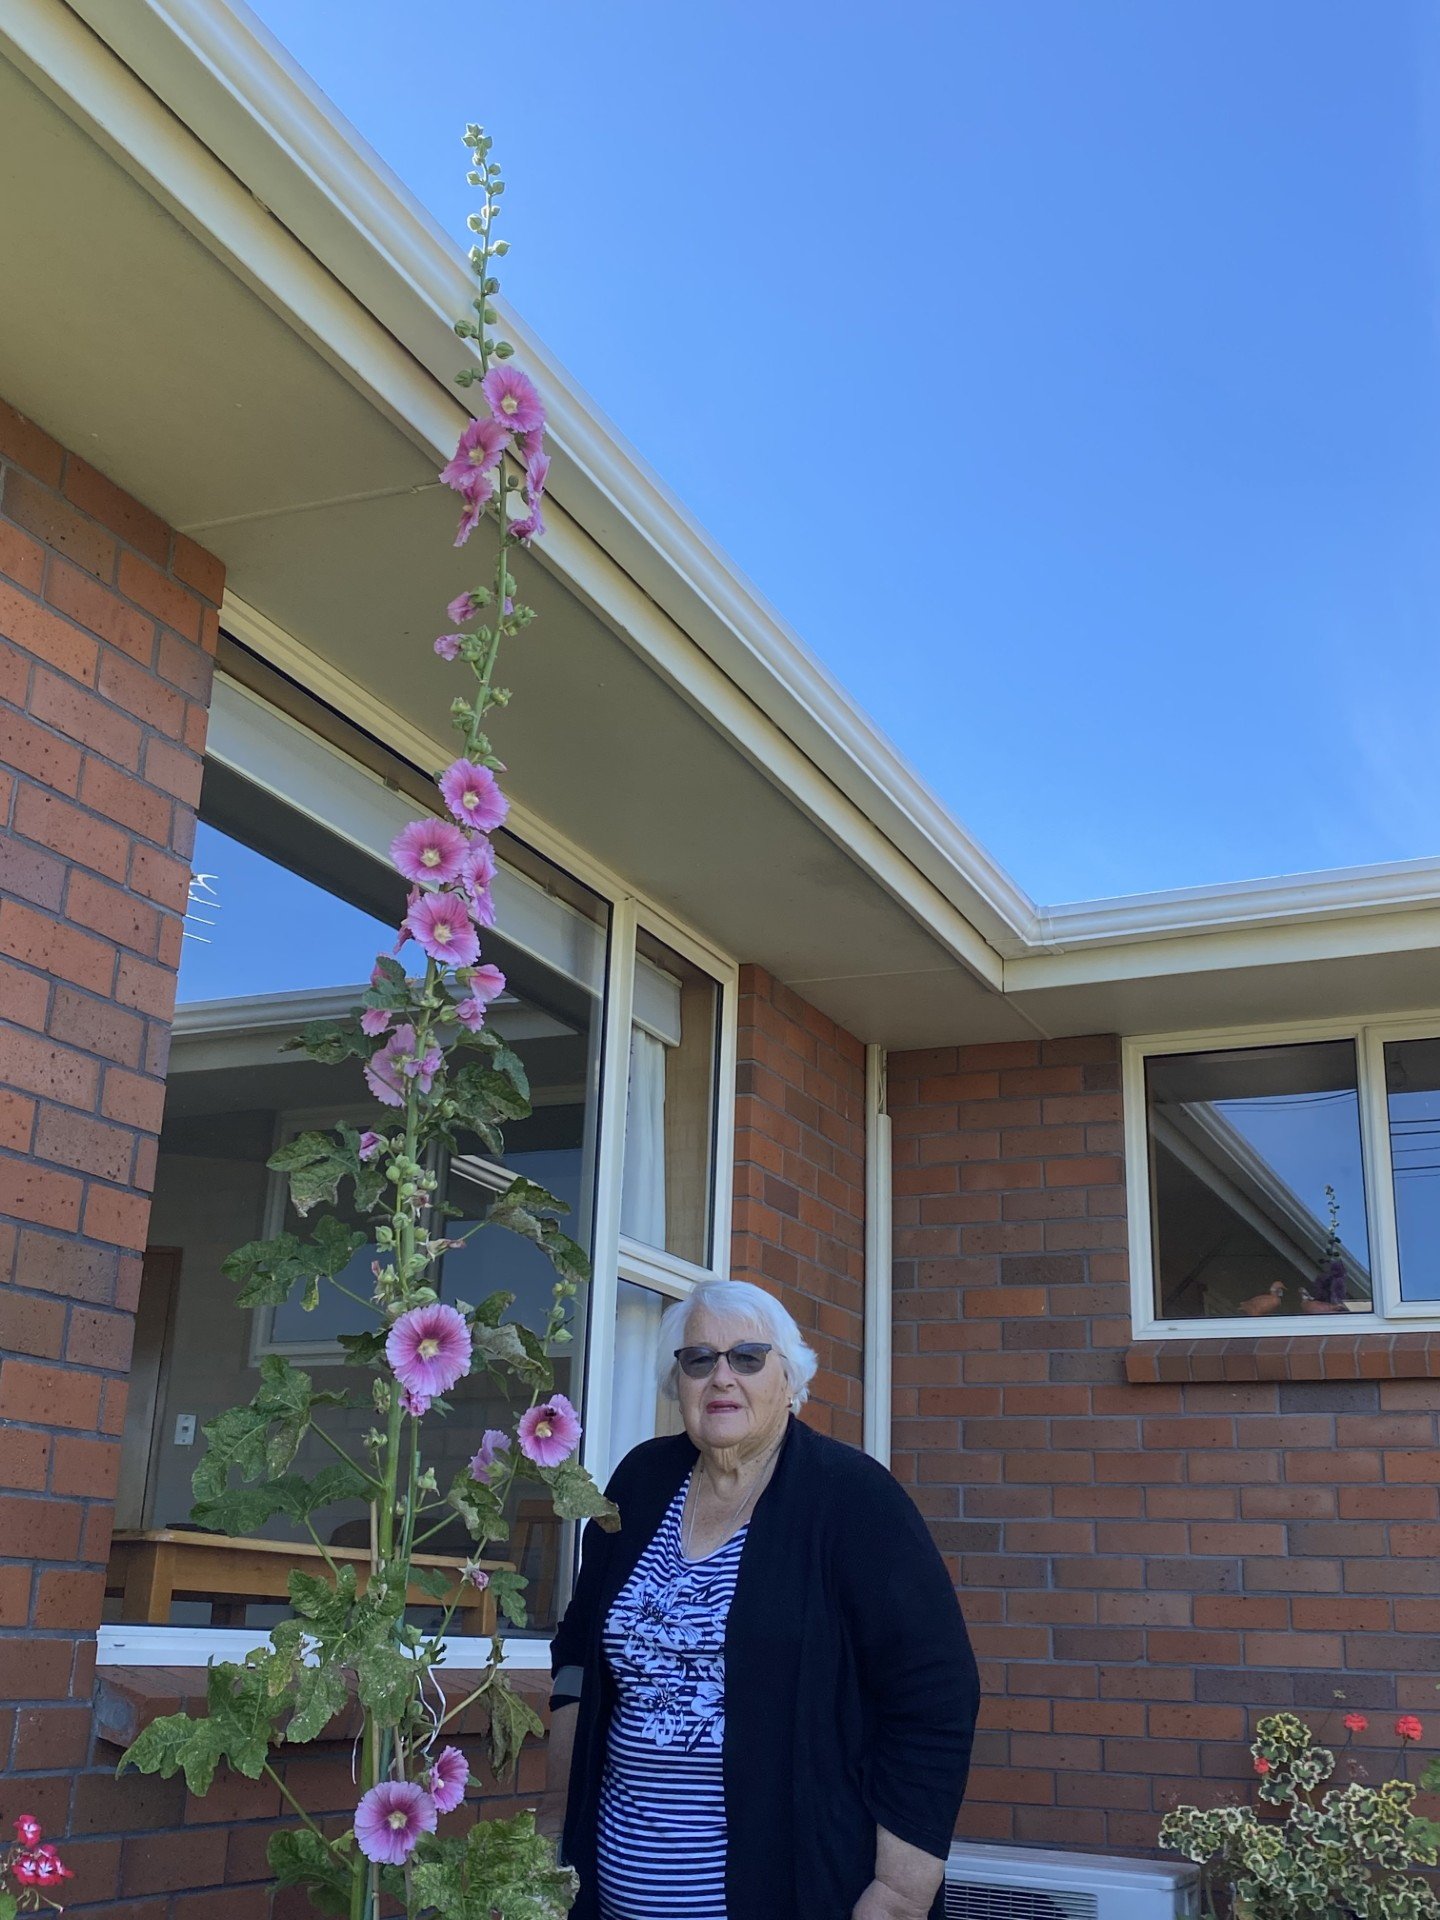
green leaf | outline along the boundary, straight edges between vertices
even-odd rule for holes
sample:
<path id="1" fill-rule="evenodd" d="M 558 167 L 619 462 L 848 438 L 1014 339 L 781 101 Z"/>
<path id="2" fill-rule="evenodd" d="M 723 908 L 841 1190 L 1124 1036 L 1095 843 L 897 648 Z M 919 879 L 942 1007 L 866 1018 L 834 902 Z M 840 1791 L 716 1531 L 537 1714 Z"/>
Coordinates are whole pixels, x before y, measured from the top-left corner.
<path id="1" fill-rule="evenodd" d="M 368 1056 L 372 1042 L 361 1031 L 357 1021 L 324 1020 L 306 1023 L 299 1034 L 284 1042 L 284 1050 L 299 1051 L 324 1064 L 336 1064 L 353 1055 Z"/>
<path id="2" fill-rule="evenodd" d="M 16 1896 L 11 1892 L 4 1890 L 0 1890 L 0 1920 L 15 1920 L 18 1910 Z"/>
<path id="3" fill-rule="evenodd" d="M 596 1519 L 605 1532 L 617 1532 L 620 1526 L 619 1510 L 605 1496 L 586 1469 L 573 1459 L 551 1468 L 532 1466 L 532 1470 L 550 1489 L 556 1516 L 566 1520 Z"/>
<path id="4" fill-rule="evenodd" d="M 476 1325 L 472 1327 L 472 1353 L 478 1361 L 497 1373 L 508 1372 L 542 1393 L 549 1391 L 553 1383 L 553 1372 L 541 1346 L 538 1356 L 532 1352 L 524 1337 L 526 1332 L 510 1321 L 494 1327 Z"/>
<path id="5" fill-rule="evenodd" d="M 503 1779 L 507 1772 L 516 1766 L 525 1738 L 543 1736 L 543 1723 L 533 1709 L 512 1690 L 501 1669 L 495 1669 L 484 1697 L 489 1722 L 488 1733 L 491 1763 L 496 1776 Z"/>
<path id="6" fill-rule="evenodd" d="M 298 1475 L 285 1475 L 250 1489 L 226 1488 L 217 1495 L 197 1502 L 190 1517 L 199 1525 L 234 1536 L 254 1534 L 279 1512 L 303 1524 L 317 1510 L 346 1501 L 370 1496 L 370 1483 L 353 1467 L 338 1460 L 308 1480 Z"/>
<path id="7" fill-rule="evenodd" d="M 436 1567 L 411 1566 L 411 1583 L 437 1602 L 444 1603 L 448 1598 L 455 1585 L 455 1574 Z"/>
<path id="8" fill-rule="evenodd" d="M 349 1364 L 360 1366 L 373 1364 L 385 1353 L 387 1333 L 381 1329 L 354 1334 L 341 1334 L 337 1336 L 337 1342 L 345 1352 Z"/>
<path id="9" fill-rule="evenodd" d="M 418 1675 L 416 1664 L 393 1645 L 374 1640 L 360 1652 L 356 1665 L 358 1694 L 362 1705 L 372 1712 L 380 1727 L 395 1727 L 403 1720 L 414 1692 Z"/>
<path id="10" fill-rule="evenodd" d="M 129 1767 L 167 1779 L 182 1770 L 191 1795 L 204 1797 L 222 1760 L 249 1779 L 258 1778 L 267 1762 L 274 1720 L 285 1704 L 269 1687 L 277 1656 L 262 1653 L 243 1664 L 221 1663 L 209 1669 L 207 1688 L 208 1713 L 203 1719 L 181 1714 L 163 1716 L 152 1722 L 122 1756 L 116 1773 Z"/>
<path id="11" fill-rule="evenodd" d="M 465 1467 L 457 1473 L 447 1495 L 447 1502 L 462 1518 L 473 1540 L 481 1545 L 509 1538 L 509 1527 L 496 1492 L 473 1479 Z"/>
<path id="12" fill-rule="evenodd" d="M 342 1855 L 351 1852 L 352 1836 L 347 1834 L 339 1841 L 329 1844 L 309 1828 L 300 1828 L 274 1833 L 268 1843 L 267 1858 L 272 1872 L 281 1886 L 299 1886 L 306 1890 L 313 1906 L 322 1912 L 344 1916 L 350 1912 L 351 1867 Z"/>
<path id="13" fill-rule="evenodd" d="M 527 1118 L 532 1110 L 527 1086 L 517 1085 L 512 1075 L 482 1063 L 472 1062 L 458 1069 L 451 1081 L 450 1094 L 459 1115 L 466 1124 L 477 1129 L 500 1122 Z"/>
<path id="14" fill-rule="evenodd" d="M 328 1660 L 315 1664 L 298 1663 L 294 1678 L 294 1709 L 285 1729 L 285 1741 L 302 1745 L 317 1738 L 349 1702 L 350 1691 L 343 1671 Z"/>
<path id="15" fill-rule="evenodd" d="M 338 1276 L 359 1248 L 366 1244 L 365 1233 L 346 1227 L 331 1215 L 319 1220 L 309 1242 L 288 1231 L 268 1240 L 247 1243 L 230 1254 L 220 1268 L 226 1277 L 243 1285 L 235 1303 L 241 1307 L 276 1306 L 286 1303 L 297 1284 Z"/>
<path id="16" fill-rule="evenodd" d="M 192 1488 L 197 1504 L 217 1501 L 227 1492 L 231 1470 L 238 1472 L 244 1480 L 257 1480 L 265 1474 L 265 1441 L 268 1422 L 252 1406 L 228 1409 L 202 1427 L 208 1445 L 192 1476 Z"/>
<path id="17" fill-rule="evenodd" d="M 514 1569 L 494 1569 L 490 1574 L 489 1589 L 498 1608 L 517 1630 L 522 1630 L 528 1625 L 528 1608 L 525 1596 L 529 1581 Z"/>

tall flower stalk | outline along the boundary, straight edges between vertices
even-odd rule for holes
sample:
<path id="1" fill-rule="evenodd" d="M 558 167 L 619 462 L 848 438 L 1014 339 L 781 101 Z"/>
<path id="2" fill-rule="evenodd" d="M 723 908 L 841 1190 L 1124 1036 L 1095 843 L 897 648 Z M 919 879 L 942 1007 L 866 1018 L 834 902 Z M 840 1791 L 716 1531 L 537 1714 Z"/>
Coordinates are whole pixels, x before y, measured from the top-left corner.
<path id="1" fill-rule="evenodd" d="M 453 1733 L 459 1717 L 478 1702 L 488 1723 L 488 1757 L 497 1775 L 513 1772 L 524 1738 L 542 1729 L 532 1710 L 509 1688 L 498 1634 L 477 1686 L 453 1702 L 443 1689 L 446 1636 L 458 1604 L 486 1587 L 513 1623 L 526 1625 L 525 1581 L 503 1558 L 511 1486 L 523 1476 L 540 1482 L 560 1520 L 618 1520 L 576 1457 L 581 1431 L 575 1408 L 555 1389 L 551 1353 L 570 1339 L 572 1303 L 589 1272 L 583 1251 L 561 1226 L 565 1205 L 537 1184 L 517 1177 L 496 1196 L 480 1225 L 454 1237 L 438 1197 L 438 1157 L 477 1138 L 497 1160 L 504 1155 L 503 1125 L 530 1112 L 527 1074 L 519 1058 L 486 1020 L 505 976 L 483 953 L 495 917 L 493 835 L 507 817 L 488 717 L 509 701 L 495 677 L 502 645 L 531 623 L 511 565 L 543 531 L 545 406 L 496 333 L 496 262 L 508 249 L 493 233 L 505 186 L 484 130 L 466 128 L 470 184 L 480 191 L 470 222 L 477 293 L 458 335 L 473 344 L 461 385 L 478 384 L 485 409 L 464 430 L 439 479 L 460 498 L 457 546 L 488 527 L 495 543 L 490 575 L 446 608 L 453 628 L 434 643 L 440 657 L 470 669 L 474 688 L 451 705 L 460 743 L 456 758 L 436 776 L 436 809 L 398 834 L 390 852 L 397 871 L 410 886 L 394 948 L 377 957 L 367 990 L 347 1019 L 312 1023 L 292 1044 L 314 1060 L 356 1060 L 380 1109 L 374 1126 L 302 1133 L 269 1162 L 287 1177 L 294 1211 L 305 1220 L 347 1192 L 368 1233 L 322 1210 L 305 1234 L 285 1233 L 237 1249 L 224 1266 L 243 1309 L 279 1307 L 296 1295 L 313 1311 L 327 1286 L 347 1295 L 370 1318 L 366 1330 L 341 1339 L 349 1365 L 372 1371 L 370 1395 L 316 1391 L 310 1376 L 277 1354 L 261 1362 L 261 1385 L 248 1406 L 230 1409 L 205 1427 L 208 1446 L 194 1477 L 194 1519 L 209 1529 L 247 1536 L 279 1516 L 304 1527 L 323 1561 L 324 1572 L 295 1571 L 288 1580 L 292 1615 L 243 1661 L 211 1666 L 203 1718 L 182 1714 L 157 1719 L 125 1753 L 120 1765 L 166 1776 L 183 1771 L 191 1792 L 205 1794 L 220 1764 L 277 1786 L 301 1824 L 276 1835 L 269 1860 L 281 1884 L 306 1888 L 315 1911 L 373 1920 L 392 1902 L 414 1920 L 549 1920 L 572 1903 L 574 1875 L 559 1866 L 531 1817 L 450 1824 L 461 1813 L 471 1766 Z M 442 1299 L 440 1262 L 476 1231 L 511 1230 L 531 1240 L 552 1261 L 556 1276 L 545 1326 L 534 1330 L 507 1318 L 512 1297 L 496 1293 L 476 1307 Z M 348 1831 L 334 1833 L 291 1794 L 277 1760 L 284 1747 L 318 1739 L 354 1698 L 361 1710 L 354 1819 Z M 453 1411 L 446 1396 L 473 1370 L 484 1369 L 506 1390 L 513 1420 L 485 1431 L 473 1458 L 443 1488 L 424 1454 L 426 1424 Z M 367 1577 L 333 1557 L 315 1517 L 340 1501 L 365 1500 L 371 1513 Z M 472 1551 L 461 1569 L 416 1563 L 429 1541 L 459 1520 Z M 353 1452 L 328 1428 L 332 1410 L 368 1404 L 374 1412 L 362 1446 Z M 367 1299 L 340 1279 L 366 1242 L 374 1245 L 373 1286 Z M 309 1478 L 292 1470 L 307 1435 L 323 1443 L 328 1464 Z M 405 1616 L 417 1588 L 440 1614 L 423 1630 Z"/>

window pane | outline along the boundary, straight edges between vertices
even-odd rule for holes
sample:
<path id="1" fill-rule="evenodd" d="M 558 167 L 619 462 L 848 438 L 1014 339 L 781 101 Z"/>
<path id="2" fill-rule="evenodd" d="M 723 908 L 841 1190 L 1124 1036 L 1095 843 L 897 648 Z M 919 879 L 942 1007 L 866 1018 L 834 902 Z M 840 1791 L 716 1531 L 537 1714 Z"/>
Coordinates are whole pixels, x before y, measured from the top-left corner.
<path id="1" fill-rule="evenodd" d="M 151 1223 L 152 1248 L 165 1257 L 146 1261 L 135 1377 L 126 1428 L 119 1530 L 190 1528 L 191 1476 L 205 1441 L 184 1442 L 187 1414 L 198 1427 L 255 1392 L 258 1362 L 267 1349 L 292 1353 L 329 1388 L 355 1391 L 362 1404 L 336 1413 L 330 1430 L 355 1452 L 374 1419 L 367 1373 L 344 1366 L 336 1335 L 375 1325 L 365 1306 L 322 1288 L 321 1307 L 307 1315 L 296 1298 L 272 1313 L 239 1311 L 220 1264 L 237 1245 L 284 1229 L 309 1230 L 289 1210 L 283 1181 L 264 1165 L 279 1141 L 307 1127 L 375 1123 L 359 1061 L 322 1067 L 281 1044 L 308 1018 L 349 1008 L 404 911 L 404 886 L 391 869 L 225 769 L 207 767 L 195 866 L 206 884 L 193 888 Z M 462 1155 L 444 1173 L 448 1197 L 477 1221 L 497 1189 L 521 1172 L 556 1190 L 573 1208 L 568 1230 L 590 1243 L 607 908 L 590 893 L 506 836 L 495 891 L 503 922 L 485 938 L 485 955 L 507 973 L 507 992 L 490 1008 L 489 1023 L 519 1053 L 531 1080 L 534 1114 L 505 1130 L 504 1166 Z M 543 1328 L 555 1274 L 541 1251 L 506 1231 L 480 1232 L 440 1270 L 442 1295 L 474 1301 L 502 1288 L 517 1295 L 514 1317 Z M 518 1503 L 510 1545 L 493 1551 L 522 1563 L 539 1632 L 553 1627 L 571 1557 L 550 1516 Z M 426 1423 L 427 1448 L 442 1475 L 475 1452 L 486 1427 L 512 1424 L 487 1375 L 462 1382 L 450 1419 Z M 166 1616 L 177 1624 L 269 1625 L 284 1612 L 283 1600 L 205 1590 L 176 1600 Z M 321 1512 L 316 1527 L 327 1545 L 360 1550 L 368 1543 L 367 1511 L 357 1503 Z M 556 1349 L 557 1387 L 582 1405 L 585 1298 L 572 1303 L 575 1339 Z M 357 1253 L 343 1282 L 368 1295 L 372 1249 Z M 274 1520 L 259 1535 L 305 1547 L 304 1529 Z M 332 1457 L 312 1436 L 296 1463 L 307 1474 Z M 468 1539 L 437 1534 L 425 1552 L 467 1556 Z"/>
<path id="2" fill-rule="evenodd" d="M 1157 1312 L 1163 1320 L 1369 1312 L 1371 1296 L 1355 1048 L 1350 1040 L 1312 1044 L 1153 1057 L 1146 1064 L 1152 1222 Z"/>
<path id="3" fill-rule="evenodd" d="M 658 1392 L 657 1375 L 660 1323 L 672 1300 L 651 1290 L 622 1279 L 618 1286 L 614 1368 L 612 1377 L 611 1454 L 616 1465 L 636 1445 L 657 1435 L 680 1431 L 678 1404 Z"/>
<path id="4" fill-rule="evenodd" d="M 1410 1301 L 1440 1300 L 1440 1038 L 1386 1043 L 1384 1050 L 1396 1217 L 1399 1243 L 1401 1296 Z"/>
<path id="5" fill-rule="evenodd" d="M 713 1176 L 714 1117 L 720 990 L 714 979 L 643 930 L 638 934 L 621 1213 L 621 1232 L 700 1266 L 709 1259 Z"/>

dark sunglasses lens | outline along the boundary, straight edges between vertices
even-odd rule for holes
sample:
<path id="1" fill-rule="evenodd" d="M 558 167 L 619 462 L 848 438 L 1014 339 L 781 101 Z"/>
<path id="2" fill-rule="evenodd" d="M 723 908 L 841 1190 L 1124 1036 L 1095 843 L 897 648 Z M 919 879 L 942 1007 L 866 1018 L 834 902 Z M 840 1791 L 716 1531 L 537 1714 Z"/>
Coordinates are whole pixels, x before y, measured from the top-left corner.
<path id="1" fill-rule="evenodd" d="M 755 1375 L 764 1367 L 768 1348 L 763 1345 L 742 1344 L 732 1349 L 730 1354 L 731 1364 L 736 1372 L 743 1375 Z"/>
<path id="2" fill-rule="evenodd" d="M 713 1371 L 719 1358 L 715 1349 L 703 1347 L 688 1347 L 679 1350 L 677 1357 L 682 1371 L 690 1378 L 703 1378 Z"/>

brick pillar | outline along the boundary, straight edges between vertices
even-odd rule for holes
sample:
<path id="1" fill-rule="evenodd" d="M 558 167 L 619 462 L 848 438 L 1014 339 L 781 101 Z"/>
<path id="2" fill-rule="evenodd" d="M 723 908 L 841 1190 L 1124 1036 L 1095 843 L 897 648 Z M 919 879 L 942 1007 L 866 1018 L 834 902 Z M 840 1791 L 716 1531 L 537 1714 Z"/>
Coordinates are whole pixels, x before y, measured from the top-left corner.
<path id="1" fill-rule="evenodd" d="M 21 416 L 0 403 L 0 984 L 0 1763 L 7 1823 L 23 1802 L 58 1836 L 72 1831 L 72 1777 L 88 1754 L 95 1630 L 100 1619 L 132 1334 L 165 1089 L 164 1081 L 223 577 L 219 563 Z M 67 1844 L 80 1873 L 71 1897 L 91 1901 L 115 1890 L 119 1843 Z"/>
<path id="2" fill-rule="evenodd" d="M 754 1281 L 778 1296 L 793 1314 L 821 1360 L 805 1415 L 810 1424 L 857 1446 L 862 1438 L 865 1134 L 865 1058 L 863 1044 L 757 966 L 746 966 L 740 976 L 732 1277 Z"/>

